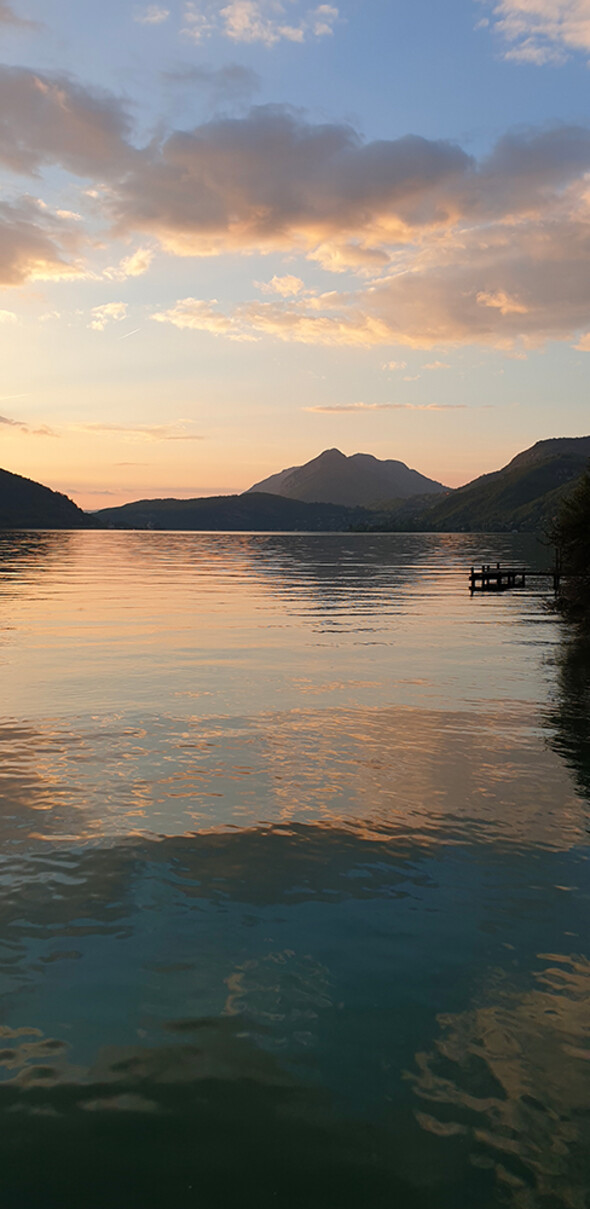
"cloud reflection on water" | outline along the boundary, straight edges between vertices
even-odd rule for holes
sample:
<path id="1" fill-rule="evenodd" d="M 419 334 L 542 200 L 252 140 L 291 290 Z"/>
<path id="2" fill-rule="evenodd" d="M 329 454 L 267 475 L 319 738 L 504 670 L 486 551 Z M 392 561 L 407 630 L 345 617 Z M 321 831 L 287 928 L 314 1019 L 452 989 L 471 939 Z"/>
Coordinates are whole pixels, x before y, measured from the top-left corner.
<path id="1" fill-rule="evenodd" d="M 501 971 L 476 995 L 474 1005 L 461 1014 L 440 1016 L 440 1033 L 432 1051 L 415 1055 L 419 1073 L 412 1078 L 423 1105 L 416 1117 L 425 1131 L 442 1138 L 468 1140 L 470 1164 L 494 1172 L 499 1191 L 503 1190 L 510 1204 L 523 1209 L 548 1204 L 584 1209 L 587 1203 L 590 1143 L 590 1029 L 587 1006 L 590 1001 L 590 966 L 587 959 L 566 954 L 539 954 L 537 963 L 550 962 L 532 971 L 532 988 L 518 992 Z"/>
<path id="2" fill-rule="evenodd" d="M 480 539 L 285 537 L 274 535 L 54 534 L 9 536 L 0 541 L 4 630 L 0 636 L 10 710 L 0 722 L 0 984 L 4 1012 L 0 1040 L 0 1160 L 6 1209 L 77 1209 L 83 1187 L 85 1209 L 187 1209 L 279 1204 L 287 1209 L 392 1209 L 472 1209 L 579 1209 L 583 1180 L 590 1184 L 583 1107 L 589 1066 L 583 1032 L 589 967 L 581 951 L 586 936 L 587 686 L 577 663 L 552 645 L 557 627 L 534 598 L 470 602 L 456 577 Z M 555 694 L 543 716 L 546 682 Z"/>
<path id="3" fill-rule="evenodd" d="M 0 792 L 5 802 L 0 831 L 7 841 L 29 843 L 36 838 L 71 843 L 133 834 L 170 835 L 230 826 L 254 828 L 260 823 L 324 821 L 399 833 L 419 831 L 439 845 L 448 834 L 461 843 L 480 838 L 506 845 L 570 847 L 583 837 L 587 810 L 575 793 L 558 756 L 540 741 L 527 707 L 513 702 L 512 707 L 473 714 L 420 709 L 303 709 L 246 718 L 197 718 L 157 716 L 77 719 L 74 728 L 56 722 L 44 726 L 0 725 Z"/>
<path id="4" fill-rule="evenodd" d="M 121 1204 L 159 1204 L 150 1181 L 166 1179 L 160 1165 L 164 1152 L 174 1157 L 167 1185 L 175 1204 L 197 1205 L 187 1190 L 196 1180 L 205 1196 L 229 1186 L 246 1167 L 261 1182 L 263 1206 L 276 1194 L 293 1206 L 302 1195 L 300 1164 L 319 1181 L 309 1192 L 309 1204 L 357 1205 L 364 1181 L 377 1207 L 397 1196 L 416 1209 L 453 1206 L 458 1184 L 477 1205 L 496 1207 L 500 1188 L 509 1205 L 543 1207 L 551 1194 L 556 1205 L 580 1209 L 579 1185 L 587 1176 L 584 1106 L 588 1102 L 587 1019 L 588 964 L 563 950 L 580 944 L 580 905 L 573 889 L 586 872 L 583 857 L 549 848 L 507 855 L 488 842 L 433 845 L 421 834 L 368 834 L 365 828 L 299 825 L 151 840 L 140 838 L 70 851 L 52 846 L 5 861 L 0 903 L 1 981 L 6 1022 L 0 1040 L 0 1153 L 10 1186 L 22 1131 L 38 1157 L 50 1148 L 50 1206 L 68 1193 L 68 1175 L 90 1162 L 100 1136 L 109 1138 L 105 1164 L 87 1203 L 100 1205 L 126 1151 L 128 1165 L 121 1175 Z M 34 1205 L 43 1204 L 31 1169 L 24 1179 Z M 538 955 L 539 935 L 555 948 Z"/>

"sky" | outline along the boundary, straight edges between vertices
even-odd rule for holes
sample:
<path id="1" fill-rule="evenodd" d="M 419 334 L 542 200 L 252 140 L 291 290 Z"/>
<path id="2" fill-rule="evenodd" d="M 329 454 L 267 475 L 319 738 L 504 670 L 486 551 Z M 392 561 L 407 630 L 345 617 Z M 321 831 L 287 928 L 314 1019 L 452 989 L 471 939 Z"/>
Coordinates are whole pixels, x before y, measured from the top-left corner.
<path id="1" fill-rule="evenodd" d="M 301 464 L 329 447 L 399 459 L 451 487 L 498 467 L 539 439 L 590 432 L 587 380 L 590 366 L 590 0 L 343 0 L 322 5 L 299 0 L 164 0 L 155 4 L 110 0 L 0 0 L 0 465 L 70 494 L 82 507 L 97 508 L 145 497 L 205 495 L 238 491 L 285 467 Z"/>

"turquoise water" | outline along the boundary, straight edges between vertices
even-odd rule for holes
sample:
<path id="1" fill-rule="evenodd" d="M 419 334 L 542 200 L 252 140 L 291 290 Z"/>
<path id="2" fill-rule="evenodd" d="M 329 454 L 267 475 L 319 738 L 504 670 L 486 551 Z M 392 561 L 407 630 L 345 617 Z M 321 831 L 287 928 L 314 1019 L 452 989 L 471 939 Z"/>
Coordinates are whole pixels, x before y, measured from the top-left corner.
<path id="1" fill-rule="evenodd" d="M 590 659 L 553 617 L 540 582 L 524 593 L 469 597 L 466 575 L 473 561 L 549 563 L 549 553 L 522 536 L 92 533 L 7 533 L 0 538 L 0 996 L 0 1181 L 3 1209 L 231 1209 L 235 1206 L 367 1209 L 584 1209 L 590 1183 L 588 804 L 590 796 Z"/>

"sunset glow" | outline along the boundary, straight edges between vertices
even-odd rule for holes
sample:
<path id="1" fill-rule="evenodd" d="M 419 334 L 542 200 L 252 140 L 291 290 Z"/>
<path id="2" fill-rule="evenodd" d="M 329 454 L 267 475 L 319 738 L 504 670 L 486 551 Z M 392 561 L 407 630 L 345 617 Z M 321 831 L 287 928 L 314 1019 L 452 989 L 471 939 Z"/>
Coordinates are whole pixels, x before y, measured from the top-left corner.
<path id="1" fill-rule="evenodd" d="M 1 466 L 65 491 L 86 508 L 145 497 L 231 493 L 331 446 L 398 459 L 453 487 L 500 465 L 537 439 L 587 432 L 587 360 L 590 343 L 590 130 L 586 121 L 590 23 L 589 1 L 453 0 L 441 10 L 424 0 L 410 6 L 378 0 L 309 6 L 298 0 L 200 0 L 153 5 L 114 2 L 71 6 L 63 0 L 22 0 L 0 4 L 3 192 L 0 201 Z"/>

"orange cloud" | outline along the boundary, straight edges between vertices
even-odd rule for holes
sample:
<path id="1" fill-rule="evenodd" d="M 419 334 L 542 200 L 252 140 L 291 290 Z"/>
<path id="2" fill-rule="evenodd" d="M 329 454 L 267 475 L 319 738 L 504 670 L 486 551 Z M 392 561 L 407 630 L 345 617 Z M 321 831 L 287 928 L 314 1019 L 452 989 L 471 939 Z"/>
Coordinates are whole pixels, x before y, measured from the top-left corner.
<path id="1" fill-rule="evenodd" d="M 19 285 L 28 280 L 57 280 L 85 276 L 86 270 L 81 255 L 85 237 L 76 222 L 53 213 L 37 199 L 25 196 L 12 203 L 0 202 L 0 285 Z"/>
<path id="2" fill-rule="evenodd" d="M 502 315 L 519 314 L 526 314 L 528 309 L 524 304 L 509 296 L 502 290 L 498 290 L 494 292 L 480 291 L 476 296 L 476 301 L 480 305 L 498 309 Z"/>
<path id="3" fill-rule="evenodd" d="M 590 316 L 590 212 L 580 209 L 578 213 L 555 221 L 524 221 L 508 233 L 502 223 L 479 228 L 418 252 L 416 263 L 353 291 L 241 304 L 231 312 L 209 311 L 210 304 L 187 298 L 157 317 L 162 322 L 209 330 L 240 338 L 266 335 L 285 341 L 329 345 L 393 345 L 427 349 L 477 343 L 505 349 L 534 348 L 549 339 L 569 339 L 574 333 L 588 331 Z M 431 362 L 430 367 L 441 368 L 447 363 Z"/>
<path id="4" fill-rule="evenodd" d="M 316 308 L 312 309 L 313 300 L 285 307 L 278 303 L 247 303 L 228 314 L 216 309 L 217 300 L 209 301 L 185 298 L 166 311 L 156 313 L 151 317 L 159 323 L 169 323 L 179 328 L 203 331 L 224 335 L 234 340 L 253 340 L 262 335 L 271 336 L 281 340 L 312 344 L 355 346 L 368 346 L 389 342 L 389 333 L 380 319 L 369 316 L 341 314 L 342 315 L 320 314 Z"/>
<path id="5" fill-rule="evenodd" d="M 283 276 L 279 276 L 275 275 L 269 282 L 256 282 L 257 287 L 265 294 L 278 294 L 283 297 L 295 296 L 301 292 L 304 288 L 304 283 L 301 278 L 288 274 Z"/>
<path id="6" fill-rule="evenodd" d="M 314 413 L 353 413 L 389 410 L 433 411 L 466 410 L 466 404 L 421 404 L 399 403 L 369 403 L 359 402 L 351 404 L 321 405 L 305 407 L 303 411 Z"/>
<path id="7" fill-rule="evenodd" d="M 0 160 L 12 170 L 34 174 L 53 162 L 90 182 L 84 190 L 93 218 L 111 222 L 110 236 L 153 240 L 177 255 L 196 257 L 267 252 L 298 253 L 337 273 L 353 271 L 364 283 L 356 289 L 315 295 L 305 292 L 300 276 L 275 274 L 261 289 L 273 292 L 272 301 L 247 301 L 230 312 L 205 299 L 186 298 L 152 316 L 158 321 L 247 341 L 265 337 L 329 345 L 404 345 L 421 348 L 467 343 L 533 347 L 548 339 L 569 339 L 590 329 L 590 129 L 573 126 L 505 135 L 479 164 L 454 143 L 411 136 L 367 142 L 348 124 L 314 124 L 285 106 L 258 106 L 241 118 L 220 117 L 187 131 L 174 130 L 141 147 L 134 146 L 127 109 L 115 96 L 86 89 L 72 80 L 17 68 L 0 68 L 0 102 L 13 119 L 0 127 Z M 14 286 L 33 278 L 92 275 L 83 258 L 93 246 L 78 215 L 64 209 L 55 215 L 39 201 L 25 198 L 0 205 L 0 282 Z M 116 281 L 148 270 L 153 252 L 143 245 L 103 274 Z"/>
<path id="8" fill-rule="evenodd" d="M 119 322 L 126 318 L 127 310 L 127 304 L 120 302 L 112 302 L 92 308 L 92 316 L 93 316 L 89 326 L 92 330 L 103 331 L 110 322 Z"/>

